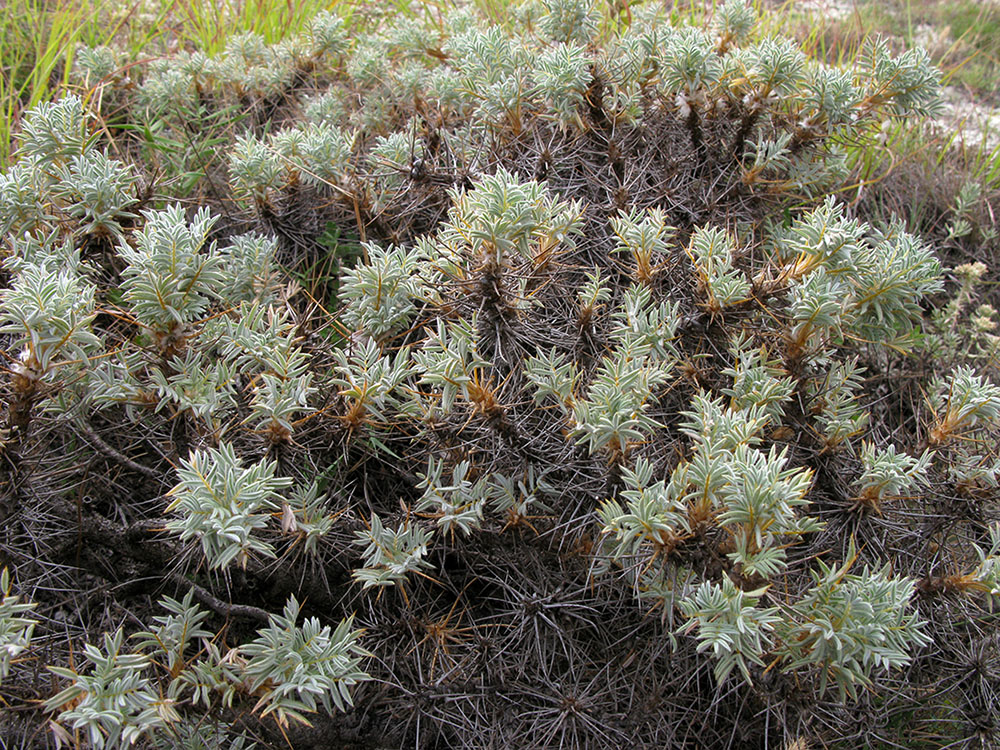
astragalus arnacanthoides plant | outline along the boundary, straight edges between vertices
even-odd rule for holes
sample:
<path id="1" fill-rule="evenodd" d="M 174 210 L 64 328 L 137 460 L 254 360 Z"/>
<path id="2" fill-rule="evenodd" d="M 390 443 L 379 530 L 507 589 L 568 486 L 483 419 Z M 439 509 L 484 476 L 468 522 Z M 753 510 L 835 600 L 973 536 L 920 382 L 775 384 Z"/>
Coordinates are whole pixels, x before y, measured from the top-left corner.
<path id="1" fill-rule="evenodd" d="M 72 268 L 59 268 L 43 261 L 22 265 L 11 287 L 0 292 L 0 333 L 14 334 L 17 360 L 11 365 L 13 396 L 9 407 L 8 426 L 26 429 L 30 423 L 32 407 L 38 398 L 43 384 L 61 365 L 87 361 L 87 352 L 100 347 L 100 341 L 92 332 L 95 288 L 81 279 Z"/>
<path id="2" fill-rule="evenodd" d="M 74 95 L 53 103 L 43 103 L 25 113 L 20 145 L 15 155 L 16 162 L 0 179 L 0 228 L 7 237 L 18 240 L 26 233 L 41 237 L 50 233 L 56 226 L 79 241 L 108 243 L 120 237 L 125 224 L 136 217 L 129 209 L 137 202 L 137 177 L 133 167 L 110 157 L 98 148 L 96 136 L 92 133 L 93 122 L 80 99 Z"/>
<path id="3" fill-rule="evenodd" d="M 22 601 L 20 596 L 12 595 L 12 585 L 9 570 L 5 567 L 0 575 L 0 681 L 7 677 L 14 659 L 29 648 L 37 621 L 22 615 L 34 609 L 37 605 L 30 601 Z"/>
<path id="4" fill-rule="evenodd" d="M 53 744 L 205 748 L 249 746 L 672 747 L 696 736 L 703 747 L 868 744 L 996 744 L 994 597 L 1000 596 L 996 363 L 991 269 L 967 257 L 981 233 L 959 223 L 988 213 L 989 190 L 967 190 L 929 231 L 881 216 L 876 197 L 906 180 L 872 182 L 870 164 L 892 148 L 879 134 L 935 107 L 938 73 L 920 53 L 864 44 L 855 67 L 830 66 L 773 33 L 746 2 L 721 3 L 703 23 L 680 23 L 657 4 L 526 0 L 486 19 L 482 3 L 393 15 L 388 4 L 322 14 L 284 41 L 249 32 L 145 63 L 97 50 L 81 55 L 79 80 L 127 110 L 102 122 L 72 96 L 25 113 L 18 157 L 0 180 L 0 328 L 10 376 L 1 387 L 13 433 L 0 432 L 0 550 L 22 588 L 0 604 L 0 721 L 26 727 L 21 745 L 34 743 L 45 703 Z M 941 301 L 943 259 L 955 269 L 953 296 Z M 43 658 L 55 669 L 50 686 L 36 677 Z"/>
<path id="5" fill-rule="evenodd" d="M 255 709 L 272 716 L 285 728 L 290 719 L 308 724 L 306 715 L 320 709 L 346 711 L 352 704 L 350 688 L 371 678 L 360 667 L 366 653 L 358 643 L 359 635 L 348 618 L 333 628 L 309 617 L 299 624 L 300 604 L 291 596 L 280 615 L 272 615 L 254 640 L 221 650 L 218 634 L 205 627 L 209 612 L 198 606 L 190 593 L 180 601 L 165 596 L 159 603 L 170 614 L 154 617 L 155 628 L 137 634 L 136 650 L 128 650 L 123 629 L 104 636 L 103 649 L 86 643 L 83 655 L 89 669 L 51 668 L 56 675 L 72 683 L 46 701 L 46 707 L 58 714 L 50 729 L 61 742 L 73 742 L 73 733 L 83 732 L 92 748 L 133 747 L 141 741 L 180 742 L 188 735 L 192 746 L 220 743 L 239 748 L 246 742 L 241 735 L 230 736 L 223 722 L 215 720 L 191 721 L 199 706 L 224 710 L 245 699 L 256 701 Z"/>
<path id="6" fill-rule="evenodd" d="M 273 462 L 260 462 L 245 468 L 230 445 L 223 443 L 218 450 L 196 451 L 182 465 L 178 473 L 180 481 L 168 494 L 172 499 L 166 511 L 179 511 L 180 518 L 169 523 L 168 529 L 179 534 L 182 540 L 194 539 L 200 543 L 205 557 L 212 568 L 224 567 L 235 561 L 245 566 L 251 553 L 275 557 L 273 547 L 255 536 L 254 532 L 268 524 L 270 512 L 278 509 L 278 490 L 289 487 L 291 479 L 274 476 L 277 468 Z"/>
<path id="7" fill-rule="evenodd" d="M 189 326 L 205 314 L 215 295 L 214 288 L 224 282 L 222 255 L 218 254 L 216 244 L 208 241 L 208 235 L 216 219 L 205 209 L 200 210 L 189 224 L 183 209 L 176 204 L 162 212 L 148 212 L 142 232 L 138 234 L 136 248 L 124 242 L 119 250 L 127 266 L 123 274 L 124 297 L 138 323 L 151 332 L 160 353 L 167 358 L 184 351 Z"/>

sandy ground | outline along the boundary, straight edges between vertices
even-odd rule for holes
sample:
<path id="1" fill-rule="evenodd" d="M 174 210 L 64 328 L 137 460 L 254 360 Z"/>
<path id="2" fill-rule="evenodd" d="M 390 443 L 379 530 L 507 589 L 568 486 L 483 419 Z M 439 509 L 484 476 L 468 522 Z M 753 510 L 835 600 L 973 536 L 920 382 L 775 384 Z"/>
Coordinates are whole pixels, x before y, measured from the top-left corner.
<path id="1" fill-rule="evenodd" d="M 1000 147 L 1000 108 L 983 105 L 969 99 L 967 93 L 955 87 L 943 87 L 942 98 L 944 102 L 944 111 L 931 125 L 943 135 L 956 134 L 956 145 L 964 144 L 967 148 L 985 148 L 988 152 Z"/>

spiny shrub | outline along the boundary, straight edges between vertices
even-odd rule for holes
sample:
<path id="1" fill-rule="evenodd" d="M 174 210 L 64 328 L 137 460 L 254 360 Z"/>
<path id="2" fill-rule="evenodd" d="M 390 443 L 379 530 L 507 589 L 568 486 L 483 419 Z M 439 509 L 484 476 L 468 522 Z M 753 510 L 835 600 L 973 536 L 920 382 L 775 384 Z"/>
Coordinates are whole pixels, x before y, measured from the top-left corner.
<path id="1" fill-rule="evenodd" d="M 491 23 L 473 7 L 382 17 L 319 15 L 303 35 L 274 45 L 253 34 L 232 37 L 215 57 L 196 50 L 131 66 L 97 50 L 79 56 L 80 81 L 128 73 L 127 129 L 100 128 L 78 97 L 40 105 L 25 116 L 17 159 L 0 178 L 4 262 L 0 328 L 8 354 L 0 464 L 0 549 L 22 592 L 0 579 L 0 724 L 15 743 L 123 747 L 677 747 L 800 746 L 988 744 L 997 740 L 995 596 L 1000 596 L 997 340 L 986 267 L 948 256 L 977 197 L 967 188 L 945 244 L 846 200 L 860 167 L 880 155 L 882 122 L 934 113 L 939 75 L 922 53 L 871 40 L 851 69 L 822 65 L 790 41 L 762 36 L 752 7 L 730 0 L 699 24 L 674 25 L 660 6 L 531 0 L 511 6 L 511 24 Z M 173 148 L 205 122 L 227 126 L 193 151 Z M 177 177 L 143 192 L 171 153 Z M 112 154 L 145 154 L 153 163 L 116 161 Z"/>

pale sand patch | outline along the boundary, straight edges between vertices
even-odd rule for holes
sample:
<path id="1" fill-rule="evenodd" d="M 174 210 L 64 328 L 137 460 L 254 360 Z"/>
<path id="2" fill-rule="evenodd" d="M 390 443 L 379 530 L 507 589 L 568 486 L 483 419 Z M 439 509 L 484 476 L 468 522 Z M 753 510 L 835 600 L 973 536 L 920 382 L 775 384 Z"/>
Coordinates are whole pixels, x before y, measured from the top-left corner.
<path id="1" fill-rule="evenodd" d="M 984 105 L 971 100 L 963 90 L 949 86 L 942 88 L 943 112 L 938 117 L 933 119 L 930 124 L 939 134 L 949 138 L 955 133 L 955 144 L 973 148 L 983 148 L 990 151 L 1000 146 L 1000 108 Z"/>

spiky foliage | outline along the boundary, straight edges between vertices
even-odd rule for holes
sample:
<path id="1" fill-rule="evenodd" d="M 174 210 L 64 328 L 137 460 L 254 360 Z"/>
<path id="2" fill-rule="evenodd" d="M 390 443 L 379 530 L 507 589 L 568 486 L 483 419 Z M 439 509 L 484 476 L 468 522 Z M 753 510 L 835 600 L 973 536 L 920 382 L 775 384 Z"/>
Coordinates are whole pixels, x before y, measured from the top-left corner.
<path id="1" fill-rule="evenodd" d="M 21 135 L 18 152 L 22 157 L 37 158 L 45 164 L 56 166 L 66 164 L 73 158 L 81 155 L 87 151 L 90 145 L 90 134 L 82 102 L 77 96 L 68 96 L 54 103 L 43 102 L 26 113 Z"/>
<path id="2" fill-rule="evenodd" d="M 751 680 L 748 663 L 764 666 L 763 656 L 771 642 L 769 634 L 779 620 L 776 608 L 758 609 L 756 605 L 764 591 L 741 591 L 729 579 L 723 579 L 721 587 L 711 583 L 702 584 L 691 597 L 679 603 L 683 611 L 690 620 L 684 630 L 698 629 L 699 651 L 711 649 L 717 662 L 713 672 L 718 682 L 723 683 L 734 667 L 738 667 L 746 680 Z"/>
<path id="3" fill-rule="evenodd" d="M 511 747 L 780 746 L 795 736 L 813 743 L 960 744 L 1000 724 L 992 683 L 996 544 L 996 347 L 990 270 L 951 256 L 955 284 L 942 300 L 942 265 L 934 253 L 970 252 L 986 225 L 969 189 L 930 226 L 888 221 L 872 207 L 891 180 L 872 181 L 881 122 L 934 109 L 936 73 L 920 55 L 869 46 L 862 69 L 827 66 L 781 38 L 762 38 L 748 3 L 720 3 L 708 26 L 675 24 L 657 5 L 552 2 L 518 3 L 504 25 L 469 6 L 404 17 L 374 6 L 321 14 L 297 36 L 273 44 L 252 33 L 150 62 L 112 63 L 95 51 L 78 75 L 104 104 L 100 123 L 77 100 L 41 107 L 26 120 L 22 151 L 0 182 L 0 229 L 4 230 L 3 344 L 29 352 L 4 386 L 16 430 L 0 433 L 0 549 L 39 608 L 32 641 L 11 663 L 0 704 L 26 737 L 46 737 L 37 701 L 50 698 L 52 739 L 172 747 L 233 745 Z M 63 291 L 39 302 L 23 292 L 32 271 Z M 86 651 L 122 620 L 138 638 Z M 49 690 L 32 670 L 44 661 L 65 670 Z M 24 389 L 32 347 L 48 366 Z M 132 685 L 112 707 L 110 683 Z"/>
<path id="4" fill-rule="evenodd" d="M 591 453 L 607 447 L 614 456 L 622 455 L 632 442 L 643 441 L 647 431 L 659 426 L 646 412 L 654 398 L 653 390 L 668 378 L 669 364 L 651 362 L 643 345 L 622 346 L 613 356 L 604 358 L 584 398 L 577 400 L 573 406 L 571 434 L 581 443 L 586 443 Z"/>
<path id="5" fill-rule="evenodd" d="M 931 65 L 926 51 L 918 47 L 911 49 L 899 56 L 893 56 L 885 39 L 877 38 L 870 41 L 862 56 L 862 62 L 867 78 L 865 105 L 887 107 L 892 114 L 899 115 L 907 113 L 934 114 L 940 105 L 940 100 L 932 93 L 940 78 L 940 73 Z"/>
<path id="6" fill-rule="evenodd" d="M 644 216 L 634 211 L 626 215 L 612 218 L 611 225 L 619 241 L 616 249 L 620 252 L 626 252 L 631 255 L 635 268 L 635 279 L 648 285 L 667 258 L 667 243 L 674 231 L 672 227 L 667 227 L 662 211 L 658 209 L 651 209 Z"/>
<path id="7" fill-rule="evenodd" d="M 343 20 L 329 11 L 323 11 L 316 15 L 310 22 L 309 32 L 312 43 L 312 54 L 317 57 L 326 54 L 334 55 L 341 54 L 347 47 L 347 33 Z"/>
<path id="8" fill-rule="evenodd" d="M 662 365 L 670 365 L 678 353 L 673 342 L 680 322 L 678 306 L 665 300 L 655 304 L 649 289 L 634 285 L 625 292 L 621 306 L 612 316 L 617 325 L 611 331 L 613 338 L 620 343 L 622 349 L 639 353 L 647 353 L 652 360 Z"/>
<path id="9" fill-rule="evenodd" d="M 544 99 L 556 121 L 565 127 L 582 122 L 579 109 L 582 105 L 588 84 L 589 67 L 585 48 L 577 45 L 560 44 L 541 54 L 536 62 L 533 74 L 537 93 Z"/>
<path id="10" fill-rule="evenodd" d="M 784 415 L 784 403 L 790 399 L 794 390 L 793 382 L 773 361 L 769 361 L 766 349 L 753 347 L 740 335 L 731 344 L 731 351 L 735 361 L 733 367 L 725 369 L 723 373 L 733 378 L 732 387 L 723 390 L 731 399 L 731 403 L 734 408 L 742 410 L 759 406 L 773 421 L 778 422 Z"/>
<path id="11" fill-rule="evenodd" d="M 43 257 L 40 263 L 23 264 L 10 287 L 0 291 L 0 332 L 14 335 L 13 344 L 19 351 L 11 366 L 13 396 L 8 407 L 7 423 L 9 427 L 26 430 L 31 421 L 33 408 L 44 382 L 51 380 L 54 372 L 60 366 L 70 365 L 76 361 L 87 361 L 88 353 L 100 348 L 100 339 L 93 334 L 91 327 L 94 317 L 94 287 L 81 280 L 72 266 L 60 269 L 52 266 L 52 258 Z"/>
<path id="12" fill-rule="evenodd" d="M 127 652 L 124 648 L 124 632 L 120 628 L 113 634 L 105 634 L 103 650 L 90 644 L 85 645 L 83 656 L 92 669 L 84 674 L 66 668 L 50 667 L 57 676 L 71 680 L 72 684 L 46 702 L 47 707 L 54 710 L 69 706 L 59 713 L 60 721 L 68 723 L 76 730 L 84 730 L 90 744 L 96 748 L 131 746 L 180 716 L 173 711 L 170 700 L 161 700 L 148 673 L 152 663 L 146 655 Z"/>
<path id="13" fill-rule="evenodd" d="M 95 139 L 90 136 L 91 117 L 78 97 L 71 96 L 54 103 L 43 103 L 26 112 L 16 164 L 0 179 L 0 227 L 18 241 L 24 234 L 45 236 L 54 233 L 64 233 L 76 241 L 101 242 L 121 238 L 124 225 L 137 218 L 129 209 L 136 203 L 137 176 L 134 167 L 112 158 L 97 148 Z M 53 225 L 59 223 L 57 232 Z"/>
<path id="14" fill-rule="evenodd" d="M 933 444 L 940 444 L 985 421 L 991 422 L 1000 417 L 1000 388 L 982 376 L 978 375 L 968 366 L 961 366 L 950 377 L 940 379 L 933 384 L 930 396 L 930 403 L 934 411 L 936 419 L 928 440 Z"/>
<path id="15" fill-rule="evenodd" d="M 119 66 L 121 56 L 108 46 L 101 45 L 97 47 L 82 46 L 77 50 L 73 60 L 77 74 L 82 74 L 83 82 L 87 85 L 93 86 L 111 77 Z"/>
<path id="16" fill-rule="evenodd" d="M 603 534 L 614 534 L 615 549 L 610 554 L 615 558 L 638 553 L 645 544 L 656 550 L 670 550 L 692 532 L 687 513 L 687 507 L 683 501 L 683 489 L 672 482 L 668 485 L 664 480 L 653 482 L 653 466 L 646 459 L 638 459 L 634 468 L 623 470 L 623 480 L 629 489 L 622 491 L 621 498 L 627 503 L 625 508 L 614 499 L 607 499 L 598 510 L 599 516 L 604 523 Z"/>
<path id="17" fill-rule="evenodd" d="M 440 241 L 448 248 L 456 246 L 467 250 L 475 261 L 501 266 L 521 259 L 537 264 L 546 262 L 557 248 L 572 249 L 575 235 L 580 233 L 579 219 L 582 207 L 577 203 L 558 200 L 548 192 L 544 183 L 520 180 L 517 176 L 502 169 L 493 175 L 485 176 L 475 183 L 471 191 L 457 192 Z"/>
<path id="18" fill-rule="evenodd" d="M 86 358 L 86 351 L 100 345 L 100 340 L 90 331 L 94 315 L 94 287 L 84 282 L 70 270 L 57 270 L 46 264 L 32 264 L 22 268 L 16 277 L 13 286 L 4 290 L 0 302 L 3 323 L 2 332 L 16 335 L 15 346 L 21 349 L 18 373 L 33 381 L 39 380 L 57 365 L 60 359 Z"/>
<path id="19" fill-rule="evenodd" d="M 121 237 L 122 233 L 122 222 L 137 217 L 125 209 L 137 200 L 134 196 L 136 178 L 128 166 L 95 151 L 72 157 L 66 165 L 61 165 L 55 170 L 56 182 L 51 192 L 54 198 L 64 204 L 63 210 L 78 223 L 77 232 L 84 235 Z"/>
<path id="20" fill-rule="evenodd" d="M 719 525 L 733 535 L 734 552 L 728 554 L 744 575 L 771 578 L 787 565 L 786 554 L 779 541 L 787 535 L 798 535 L 819 530 L 821 526 L 814 519 L 797 515 L 795 508 L 809 503 L 805 497 L 810 487 L 812 477 L 808 471 L 786 468 L 787 455 L 773 449 L 767 454 L 740 444 L 734 452 L 731 469 L 734 482 L 722 491 L 723 511 L 719 517 Z"/>
<path id="21" fill-rule="evenodd" d="M 9 570 L 5 567 L 0 575 L 0 590 L 3 598 L 0 602 L 0 680 L 6 678 L 10 670 L 12 661 L 29 648 L 37 621 L 21 615 L 34 609 L 36 604 L 30 601 L 20 601 L 20 596 L 11 595 L 12 586 Z"/>
<path id="22" fill-rule="evenodd" d="M 196 451 L 182 465 L 178 472 L 179 482 L 168 494 L 172 499 L 166 511 L 178 511 L 181 517 L 168 523 L 168 528 L 179 534 L 182 540 L 197 539 L 211 568 L 225 567 L 235 560 L 245 567 L 251 553 L 274 557 L 272 546 L 255 536 L 254 532 L 267 525 L 269 518 L 267 511 L 277 508 L 277 491 L 290 485 L 292 480 L 275 476 L 275 463 L 261 462 L 245 467 L 230 445 L 223 443 L 218 450 Z"/>
<path id="23" fill-rule="evenodd" d="M 724 308 L 748 299 L 750 291 L 750 283 L 733 265 L 736 248 L 730 236 L 725 232 L 717 228 L 699 228 L 692 237 L 691 252 L 698 274 L 699 284 L 706 296 L 706 307 L 713 312 L 719 312 Z"/>
<path id="24" fill-rule="evenodd" d="M 430 385 L 440 390 L 436 392 L 440 401 L 440 408 L 446 413 L 451 411 L 459 394 L 467 399 L 477 377 L 476 372 L 487 363 L 478 355 L 475 326 L 466 320 L 447 326 L 439 319 L 437 330 L 427 338 L 423 347 L 413 353 L 414 363 L 422 374 L 420 383 Z"/>
<path id="25" fill-rule="evenodd" d="M 860 393 L 862 385 L 857 359 L 845 362 L 837 362 L 822 377 L 813 381 L 812 386 L 813 395 L 810 410 L 814 412 L 816 422 L 823 435 L 824 450 L 835 449 L 849 443 L 851 438 L 863 432 L 870 420 L 870 414 L 860 402 Z"/>
<path id="26" fill-rule="evenodd" d="M 367 545 L 364 552 L 365 567 L 357 569 L 353 572 L 354 579 L 362 584 L 365 588 L 390 586 L 406 581 L 408 575 L 429 566 L 425 559 L 432 532 L 425 531 L 422 527 L 408 522 L 401 523 L 395 532 L 386 528 L 378 516 L 372 515 L 368 530 L 356 532 L 356 543 Z"/>
<path id="27" fill-rule="evenodd" d="M 500 26 L 493 26 L 486 31 L 470 30 L 449 40 L 445 49 L 452 57 L 459 73 L 465 101 L 472 100 L 475 118 L 493 128 L 499 130 L 510 128 L 515 132 L 522 130 L 530 101 L 531 82 L 529 76 L 536 53 L 520 38 L 511 39 Z"/>
<path id="28" fill-rule="evenodd" d="M 119 244 L 119 253 L 128 265 L 123 275 L 124 298 L 140 324 L 151 330 L 164 350 L 175 344 L 188 325 L 196 321 L 206 312 L 215 293 L 214 287 L 223 283 L 222 259 L 214 242 L 209 243 L 208 235 L 216 219 L 204 208 L 199 210 L 189 225 L 182 207 L 174 205 L 161 212 L 145 213 L 146 224 L 137 238 L 137 247 L 125 243 Z"/>
<path id="29" fill-rule="evenodd" d="M 334 629 L 322 625 L 317 618 L 309 618 L 298 626 L 300 604 L 291 596 L 281 616 L 271 616 L 268 627 L 259 631 L 256 639 L 241 648 L 242 656 L 248 660 L 243 669 L 252 691 L 260 692 L 261 716 L 274 713 L 279 724 L 286 725 L 290 718 L 307 724 L 304 712 L 315 712 L 320 705 L 329 712 L 335 707 L 342 712 L 352 705 L 350 687 L 371 678 L 359 668 L 364 652 L 357 642 L 361 632 L 352 629 L 352 619 L 344 620 Z"/>
<path id="30" fill-rule="evenodd" d="M 990 608 L 993 604 L 993 597 L 1000 596 L 1000 524 L 994 524 L 989 527 L 990 546 L 988 551 L 976 545 L 976 551 L 980 561 L 978 565 L 971 575 L 973 586 L 985 592 L 990 599 Z"/>
<path id="31" fill-rule="evenodd" d="M 795 606 L 793 618 L 782 636 L 789 670 L 809 665 L 819 667 L 820 693 L 825 692 L 831 678 L 842 700 L 847 696 L 855 697 L 859 686 L 869 686 L 874 669 L 895 667 L 909 664 L 913 648 L 927 645 L 930 641 L 916 612 L 906 607 L 914 591 L 914 581 L 890 576 L 887 568 L 877 571 L 864 570 L 860 575 L 847 573 L 853 562 L 850 558 L 841 568 L 833 568 L 820 563 L 819 570 L 813 572 L 814 585 Z"/>
<path id="32" fill-rule="evenodd" d="M 584 44 L 590 42 L 597 33 L 599 18 L 599 14 L 593 2 L 575 2 L 571 0 L 543 0 L 544 11 L 540 19 L 541 30 L 551 40 L 567 43 L 574 42 Z"/>
<path id="33" fill-rule="evenodd" d="M 221 298 L 232 304 L 247 302 L 257 302 L 263 305 L 271 304 L 277 296 L 278 270 L 276 266 L 277 243 L 273 238 L 257 233 L 249 233 L 235 236 L 220 250 L 228 279 L 226 285 L 218 291 Z"/>
<path id="34" fill-rule="evenodd" d="M 444 468 L 443 463 L 431 457 L 428 461 L 427 472 L 421 476 L 420 486 L 425 491 L 415 506 L 415 510 L 432 518 L 443 531 L 453 533 L 457 529 L 467 536 L 475 529 L 479 528 L 483 520 L 483 512 L 489 490 L 486 477 L 481 477 L 475 482 L 467 479 L 470 469 L 470 463 L 464 460 L 454 467 L 450 481 L 445 481 L 443 475 Z"/>
<path id="35" fill-rule="evenodd" d="M 421 297 L 425 294 L 425 285 L 420 276 L 422 255 L 419 251 L 410 251 L 396 247 L 384 248 L 373 243 L 364 246 L 367 258 L 345 274 L 342 295 L 347 305 L 344 316 L 346 324 L 363 331 L 377 339 L 406 326 L 416 312 Z"/>
<path id="36" fill-rule="evenodd" d="M 860 502 L 877 509 L 882 501 L 907 492 L 927 483 L 927 472 L 932 457 L 931 453 L 926 452 L 917 459 L 897 452 L 895 446 L 890 445 L 886 450 L 878 451 L 873 444 L 865 443 L 862 449 L 863 472 L 856 482 L 856 486 L 860 493 Z"/>
<path id="37" fill-rule="evenodd" d="M 723 53 L 735 44 L 742 44 L 746 42 L 758 20 L 754 9 L 743 0 L 727 0 L 717 11 L 714 20 L 714 26 L 719 35 L 718 48 Z"/>
<path id="38" fill-rule="evenodd" d="M 70 737 L 64 725 L 85 731 L 93 747 L 131 747 L 142 739 L 173 746 L 190 733 L 192 742 L 221 739 L 226 733 L 212 722 L 206 729 L 191 731 L 182 718 L 187 708 L 203 702 L 208 707 L 216 697 L 231 708 L 238 690 L 258 700 L 254 710 L 265 716 L 273 714 L 281 727 L 287 727 L 289 719 L 308 725 L 305 713 L 314 713 L 320 708 L 346 710 L 352 703 L 350 688 L 371 678 L 359 668 L 366 653 L 357 642 L 361 632 L 351 629 L 351 619 L 341 621 L 334 630 L 311 617 L 298 625 L 300 604 L 291 596 L 281 616 L 270 616 L 267 628 L 259 630 L 255 639 L 232 649 L 223 658 L 213 641 L 218 636 L 204 625 L 210 613 L 193 603 L 193 589 L 180 601 L 165 596 L 159 604 L 170 613 L 153 618 L 156 628 L 138 634 L 137 651 L 127 651 L 122 630 L 104 637 L 104 652 L 88 643 L 83 653 L 92 666 L 87 674 L 71 669 L 52 668 L 58 676 L 72 680 L 72 684 L 46 702 L 48 708 L 58 712 L 58 722 L 51 723 L 56 737 L 61 741 Z M 235 737 L 236 747 L 242 746 L 245 738 Z"/>

